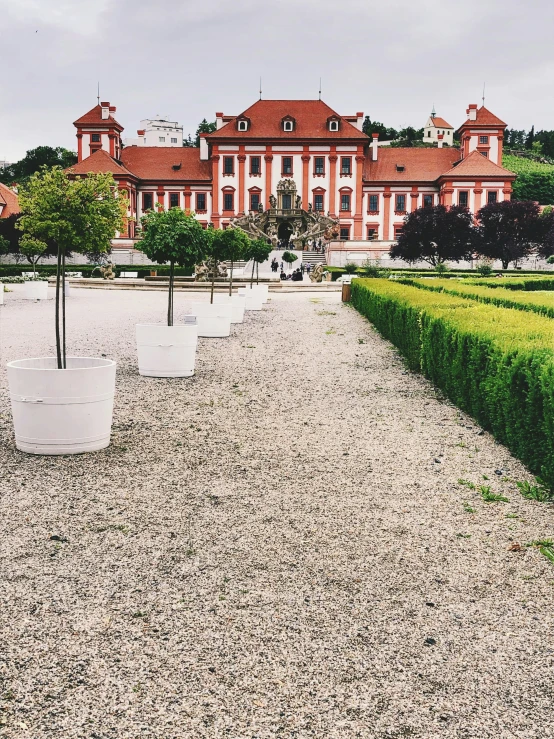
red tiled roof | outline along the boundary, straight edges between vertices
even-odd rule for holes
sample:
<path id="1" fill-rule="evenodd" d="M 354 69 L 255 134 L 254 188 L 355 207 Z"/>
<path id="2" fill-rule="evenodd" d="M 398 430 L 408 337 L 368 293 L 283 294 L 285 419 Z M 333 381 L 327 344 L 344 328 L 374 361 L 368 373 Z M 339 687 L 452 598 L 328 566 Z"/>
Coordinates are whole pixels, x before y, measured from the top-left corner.
<path id="1" fill-rule="evenodd" d="M 389 182 L 393 181 L 406 182 L 434 182 L 460 158 L 459 150 L 448 147 L 440 148 L 414 147 L 408 148 L 381 146 L 378 150 L 378 158 L 376 162 L 371 161 L 369 152 L 366 158 L 363 177 L 365 181 L 378 182 Z M 403 171 L 397 171 L 397 165 L 405 167 Z"/>
<path id="2" fill-rule="evenodd" d="M 367 141 L 368 137 L 345 119 L 338 114 L 322 101 L 318 100 L 259 100 L 239 116 L 235 116 L 218 130 L 206 136 L 208 140 L 214 141 L 219 138 L 274 139 L 342 139 L 355 139 Z M 247 132 L 238 131 L 235 122 L 237 118 L 243 116 L 249 118 L 251 123 Z M 287 116 L 294 118 L 296 122 L 294 132 L 284 132 L 282 128 L 282 119 Z M 339 132 L 332 132 L 328 130 L 327 119 L 334 116 L 340 119 Z"/>
<path id="3" fill-rule="evenodd" d="M 503 179 L 511 178 L 515 178 L 516 175 L 508 170 L 496 164 L 486 157 L 477 151 L 473 151 L 464 159 L 461 162 L 444 173 L 443 177 L 499 177 Z"/>
<path id="4" fill-rule="evenodd" d="M 500 119 L 483 106 L 477 110 L 476 120 L 474 121 L 467 119 L 465 122 L 460 128 L 467 125 L 474 126 L 501 126 L 506 127 L 507 124 Z"/>
<path id="5" fill-rule="evenodd" d="M 71 166 L 66 170 L 76 174 L 87 174 L 91 172 L 98 173 L 110 173 L 121 176 L 129 176 L 134 177 L 133 173 L 120 164 L 103 149 L 99 149 L 88 157 L 77 164 Z"/>
<path id="6" fill-rule="evenodd" d="M 102 119 L 102 106 L 98 104 L 88 112 L 75 121 L 73 125 L 77 126 L 85 124 L 92 125 L 99 125 L 104 126 L 113 125 L 121 131 L 123 131 L 123 127 L 115 119 L 111 114 L 108 119 Z"/>
<path id="7" fill-rule="evenodd" d="M 431 117 L 432 125 L 433 125 L 438 128 L 453 128 L 446 120 L 440 117 L 435 116 L 435 118 Z"/>
<path id="8" fill-rule="evenodd" d="M 0 214 L 0 218 L 6 218 L 9 216 L 20 212 L 19 204 L 17 195 L 9 188 L 0 182 L 0 205 L 3 205 Z"/>
<path id="9" fill-rule="evenodd" d="M 152 147 L 130 146 L 123 149 L 121 156 L 122 163 L 141 180 L 156 180 L 161 181 L 165 180 L 188 181 L 211 181 L 212 175 L 212 162 L 200 160 L 200 149 L 192 147 Z M 180 165 L 180 169 L 173 169 L 174 165 Z"/>

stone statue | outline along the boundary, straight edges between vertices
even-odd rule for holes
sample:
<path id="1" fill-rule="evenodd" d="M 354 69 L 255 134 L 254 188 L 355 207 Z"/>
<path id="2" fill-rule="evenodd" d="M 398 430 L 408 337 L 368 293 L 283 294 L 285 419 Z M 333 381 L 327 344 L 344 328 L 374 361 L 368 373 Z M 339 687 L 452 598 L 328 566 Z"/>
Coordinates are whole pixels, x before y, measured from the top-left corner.
<path id="1" fill-rule="evenodd" d="M 273 210 L 274 209 L 277 207 L 277 200 L 275 196 L 274 195 L 270 195 L 269 198 L 270 206 Z"/>
<path id="2" fill-rule="evenodd" d="M 260 213 L 260 214 L 264 212 L 264 208 L 263 203 L 260 202 L 258 205 L 258 213 Z"/>
<path id="3" fill-rule="evenodd" d="M 324 266 L 321 264 L 316 264 L 314 268 L 310 271 L 309 275 L 311 282 L 317 283 L 321 283 L 323 278 Z"/>
<path id="4" fill-rule="evenodd" d="M 313 208 L 312 203 L 309 203 L 308 206 L 308 213 L 312 213 L 313 212 Z"/>
<path id="5" fill-rule="evenodd" d="M 301 207 L 302 201 L 301 196 L 297 195 L 296 198 L 296 206 L 295 204 L 296 209 L 301 209 Z"/>
<path id="6" fill-rule="evenodd" d="M 195 267 L 195 281 L 211 281 L 214 268 L 214 264 L 212 260 L 206 260 Z M 223 263 L 215 262 L 215 278 L 223 278 L 227 277 L 227 268 Z"/>
<path id="7" fill-rule="evenodd" d="M 115 276 L 113 269 L 114 265 L 109 261 L 106 265 L 99 268 L 103 278 L 107 280 L 114 280 Z"/>

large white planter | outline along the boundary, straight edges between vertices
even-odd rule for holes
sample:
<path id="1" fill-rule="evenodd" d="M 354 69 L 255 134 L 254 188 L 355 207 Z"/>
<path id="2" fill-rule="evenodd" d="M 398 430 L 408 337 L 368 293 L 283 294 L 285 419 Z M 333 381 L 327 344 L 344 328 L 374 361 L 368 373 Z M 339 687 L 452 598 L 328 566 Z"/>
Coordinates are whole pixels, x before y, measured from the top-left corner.
<path id="1" fill-rule="evenodd" d="M 71 290 L 69 280 L 66 279 L 64 282 L 64 291 L 65 297 L 69 297 L 71 294 Z"/>
<path id="2" fill-rule="evenodd" d="M 144 376 L 159 377 L 189 377 L 194 374 L 198 333 L 197 325 L 187 325 L 181 324 L 170 326 L 159 324 L 138 324 L 136 328 L 136 335 L 138 358 L 139 374 Z"/>
<path id="3" fill-rule="evenodd" d="M 232 324 L 243 323 L 244 319 L 245 306 L 246 300 L 243 296 L 236 294 L 230 295 L 232 296 L 221 294 L 214 294 L 214 303 L 231 305 L 232 309 L 232 315 L 231 322 Z"/>
<path id="4" fill-rule="evenodd" d="M 266 284 L 261 284 L 257 285 L 253 285 L 252 289 L 258 291 L 262 296 L 262 303 L 264 303 L 268 302 L 268 285 Z M 251 288 L 246 288 L 249 289 Z"/>
<path id="5" fill-rule="evenodd" d="M 31 454 L 54 455 L 74 454 L 99 450 L 109 445 L 111 431 L 116 369 L 116 362 L 107 359 L 83 357 L 67 357 L 65 370 L 58 370 L 55 356 L 14 361 L 7 364 L 8 380 L 17 449 Z"/>
<path id="6" fill-rule="evenodd" d="M 23 298 L 31 300 L 46 300 L 48 296 L 48 281 L 26 281 L 24 284 Z"/>
<path id="7" fill-rule="evenodd" d="M 4 302 L 4 287 L 3 283 L 0 282 L 0 304 L 1 306 Z"/>
<path id="8" fill-rule="evenodd" d="M 262 310 L 263 297 L 259 291 L 247 287 L 245 288 L 238 288 L 238 295 L 245 297 L 245 308 L 247 311 L 252 310 Z"/>
<path id="9" fill-rule="evenodd" d="M 192 313 L 197 319 L 199 337 L 226 337 L 230 335 L 232 314 L 232 306 L 227 303 L 222 303 L 192 302 Z"/>

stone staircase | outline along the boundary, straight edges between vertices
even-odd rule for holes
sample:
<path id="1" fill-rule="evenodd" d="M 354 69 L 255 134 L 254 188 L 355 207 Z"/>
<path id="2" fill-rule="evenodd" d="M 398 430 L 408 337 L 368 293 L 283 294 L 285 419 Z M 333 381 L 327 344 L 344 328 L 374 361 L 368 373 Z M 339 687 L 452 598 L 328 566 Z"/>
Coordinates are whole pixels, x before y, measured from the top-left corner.
<path id="1" fill-rule="evenodd" d="M 302 261 L 305 265 L 309 265 L 313 267 L 318 264 L 326 265 L 325 252 L 321 253 L 312 251 L 302 252 Z"/>

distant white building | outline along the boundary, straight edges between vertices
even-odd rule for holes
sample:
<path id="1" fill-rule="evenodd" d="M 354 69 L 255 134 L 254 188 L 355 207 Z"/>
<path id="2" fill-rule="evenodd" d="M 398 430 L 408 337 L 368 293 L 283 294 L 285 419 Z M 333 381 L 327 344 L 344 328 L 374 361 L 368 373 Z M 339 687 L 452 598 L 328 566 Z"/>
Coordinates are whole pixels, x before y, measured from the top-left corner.
<path id="1" fill-rule="evenodd" d="M 183 126 L 176 122 L 170 121 L 165 117 L 158 115 L 151 119 L 146 119 L 141 121 L 141 128 L 137 130 L 137 138 L 124 140 L 124 146 L 130 146 L 167 147 L 183 147 Z"/>
<path id="2" fill-rule="evenodd" d="M 443 118 L 436 116 L 434 106 L 432 112 L 424 128 L 424 132 L 423 141 L 426 143 L 438 144 L 439 141 L 450 146 L 453 144 L 453 140 L 454 128 Z M 438 139 L 440 135 L 442 138 Z"/>

